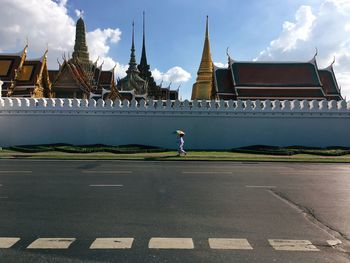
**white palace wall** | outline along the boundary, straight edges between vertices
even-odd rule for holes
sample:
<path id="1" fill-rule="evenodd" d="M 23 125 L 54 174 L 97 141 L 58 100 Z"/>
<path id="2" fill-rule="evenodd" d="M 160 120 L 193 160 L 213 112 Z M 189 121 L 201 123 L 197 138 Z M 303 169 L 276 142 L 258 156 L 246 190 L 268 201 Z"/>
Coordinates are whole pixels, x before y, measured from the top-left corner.
<path id="1" fill-rule="evenodd" d="M 350 147 L 350 104 L 343 101 L 205 101 L 146 101 L 137 102 L 101 100 L 52 99 L 0 98 L 0 146 L 64 143 L 80 145 L 93 144 L 123 145 L 130 144 L 138 144 L 156 146 L 168 148 L 176 148 L 176 137 L 173 132 L 178 129 L 185 130 L 185 149 L 228 149 L 241 146 L 258 145 L 290 146 L 295 145 L 324 147 L 329 146 L 345 146 Z"/>

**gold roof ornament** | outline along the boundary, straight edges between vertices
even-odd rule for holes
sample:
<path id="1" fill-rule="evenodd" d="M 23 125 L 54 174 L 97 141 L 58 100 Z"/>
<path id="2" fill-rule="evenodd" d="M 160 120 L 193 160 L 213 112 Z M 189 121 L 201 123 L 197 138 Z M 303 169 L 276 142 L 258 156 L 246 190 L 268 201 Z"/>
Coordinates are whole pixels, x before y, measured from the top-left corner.
<path id="1" fill-rule="evenodd" d="M 209 34 L 209 30 L 208 15 L 206 21 L 206 28 L 204 45 L 200 64 L 199 69 L 197 73 L 197 77 L 196 82 L 193 86 L 191 99 L 204 100 L 208 100 L 213 98 L 213 64 L 211 56 L 210 45 Z"/>

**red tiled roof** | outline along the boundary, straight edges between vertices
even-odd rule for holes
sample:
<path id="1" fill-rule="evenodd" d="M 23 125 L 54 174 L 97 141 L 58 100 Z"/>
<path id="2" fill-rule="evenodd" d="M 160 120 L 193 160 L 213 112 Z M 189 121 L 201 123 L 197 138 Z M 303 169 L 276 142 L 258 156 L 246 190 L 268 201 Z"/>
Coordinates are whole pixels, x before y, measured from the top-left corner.
<path id="1" fill-rule="evenodd" d="M 55 81 L 57 76 L 59 72 L 58 70 L 50 70 L 48 71 L 49 75 L 49 78 L 51 82 L 54 82 Z"/>
<path id="2" fill-rule="evenodd" d="M 336 81 L 333 70 L 325 69 L 323 70 L 319 70 L 319 75 L 322 83 L 322 87 L 325 94 L 328 95 L 337 95 L 341 97 L 339 88 Z"/>
<path id="3" fill-rule="evenodd" d="M 232 74 L 230 70 L 231 69 L 220 68 L 216 68 L 215 71 L 215 80 L 216 92 L 219 93 L 232 94 L 236 94 L 232 79 Z"/>
<path id="4" fill-rule="evenodd" d="M 279 63 L 257 62 L 233 62 L 231 66 L 236 86 L 260 86 L 297 87 L 320 87 L 321 85 L 318 77 L 316 65 L 312 63 Z"/>
<path id="5" fill-rule="evenodd" d="M 246 98 L 248 97 L 252 99 L 257 98 L 307 98 L 312 99 L 316 98 L 320 99 L 324 98 L 324 94 L 323 94 L 321 89 L 303 89 L 284 88 L 283 90 L 279 89 L 260 88 L 258 89 L 246 89 L 237 87 L 238 98 L 242 97 Z"/>
<path id="6" fill-rule="evenodd" d="M 111 85 L 111 84 L 113 80 L 113 72 L 111 71 L 101 71 L 100 77 L 99 80 L 99 85 Z"/>

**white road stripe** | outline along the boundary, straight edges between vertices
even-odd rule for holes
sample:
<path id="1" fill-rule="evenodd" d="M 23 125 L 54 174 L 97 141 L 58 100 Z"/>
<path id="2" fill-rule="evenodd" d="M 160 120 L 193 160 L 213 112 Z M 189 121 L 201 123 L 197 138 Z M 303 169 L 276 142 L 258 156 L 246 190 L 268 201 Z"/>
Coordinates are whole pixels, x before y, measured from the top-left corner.
<path id="1" fill-rule="evenodd" d="M 7 199 L 9 197 L 4 196 L 2 197 L 0 197 L 0 199 Z"/>
<path id="2" fill-rule="evenodd" d="M 11 170 L 7 171 L 0 171 L 0 173 L 32 173 L 32 171 L 20 171 Z"/>
<path id="3" fill-rule="evenodd" d="M 4 185 L 0 184 L 0 187 Z"/>
<path id="4" fill-rule="evenodd" d="M 27 247 L 29 249 L 68 249 L 71 244 L 77 239 L 74 238 L 39 238 L 36 240 Z"/>
<path id="5" fill-rule="evenodd" d="M 194 249 L 194 246 L 192 238 L 151 238 L 149 242 L 149 248 L 152 249 Z"/>
<path id="6" fill-rule="evenodd" d="M 295 240 L 277 239 L 270 239 L 268 240 L 270 244 L 275 250 L 290 251 L 319 251 L 319 249 L 314 246 L 310 241 L 306 240 Z"/>
<path id="7" fill-rule="evenodd" d="M 327 244 L 330 246 L 335 246 L 343 243 L 339 240 L 337 239 L 333 240 L 327 240 Z"/>
<path id="8" fill-rule="evenodd" d="M 11 247 L 20 240 L 20 238 L 14 237 L 0 237 L 0 249 L 6 248 L 10 248 Z"/>
<path id="9" fill-rule="evenodd" d="M 258 186 L 246 185 L 247 188 L 276 188 L 276 186 Z"/>
<path id="10" fill-rule="evenodd" d="M 134 239 L 135 238 L 96 238 L 94 242 L 91 244 L 90 249 L 130 249 L 132 246 Z"/>
<path id="11" fill-rule="evenodd" d="M 112 185 L 102 184 L 92 184 L 94 185 L 90 185 L 90 187 L 123 187 L 123 185 L 119 184 L 113 184 L 115 185 L 110 184 Z"/>
<path id="12" fill-rule="evenodd" d="M 80 172 L 84 173 L 105 174 L 130 174 L 134 172 L 131 171 L 113 171 L 115 170 L 110 171 L 96 170 L 97 171 L 89 170 L 83 170 Z"/>
<path id="13" fill-rule="evenodd" d="M 182 174 L 232 174 L 232 172 L 230 171 L 183 171 Z"/>
<path id="14" fill-rule="evenodd" d="M 241 239 L 223 238 L 209 238 L 208 240 L 210 248 L 213 249 L 218 249 L 237 250 L 251 250 L 253 249 L 251 245 L 249 243 L 247 239 Z"/>

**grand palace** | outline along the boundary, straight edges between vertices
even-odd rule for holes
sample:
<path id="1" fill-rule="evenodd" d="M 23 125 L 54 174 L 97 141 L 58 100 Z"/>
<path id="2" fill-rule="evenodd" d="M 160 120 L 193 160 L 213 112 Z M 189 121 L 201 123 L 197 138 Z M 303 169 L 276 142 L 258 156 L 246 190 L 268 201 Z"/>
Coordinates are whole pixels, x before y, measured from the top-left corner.
<path id="1" fill-rule="evenodd" d="M 178 99 L 178 90 L 171 90 L 170 87 L 164 87 L 156 84 L 147 61 L 145 41 L 145 16 L 143 16 L 143 38 L 141 59 L 138 65 L 136 61 L 134 37 L 134 25 L 133 23 L 132 41 L 129 65 L 124 78 L 120 79 L 116 79 L 114 68 L 106 71 L 102 69 L 102 65 L 97 65 L 98 61 L 92 62 L 90 59 L 86 42 L 85 22 L 81 16 L 76 23 L 76 33 L 74 51 L 71 58 L 64 57 L 63 63 L 59 63 L 59 70 L 49 70 L 47 64 L 48 49 L 40 59 L 28 60 L 27 55 L 28 45 L 20 52 L 12 54 L 0 54 L 0 80 L 3 82 L 1 96 L 6 97 L 61 98 L 82 98 L 87 99 L 91 98 L 116 99 L 127 100 L 147 98 L 168 100 L 169 99 L 174 100 Z"/>
<path id="2" fill-rule="evenodd" d="M 64 98 L 94 98 L 130 100 L 135 99 L 176 100 L 179 96 L 178 91 L 156 84 L 147 61 L 145 39 L 145 17 L 143 13 L 143 37 L 141 59 L 138 65 L 136 61 L 133 24 L 131 49 L 129 65 L 124 78 L 116 79 L 114 68 L 106 71 L 102 69 L 102 65 L 97 65 L 98 61 L 92 62 L 90 59 L 86 39 L 85 24 L 82 16 L 77 20 L 74 50 L 71 58 L 64 58 L 63 63 L 59 63 L 59 70 L 49 70 L 47 64 L 48 49 L 40 59 L 32 60 L 27 59 L 28 44 L 20 53 L 10 54 L 0 54 L 0 79 L 3 83 L 1 92 L 3 97 Z M 210 48 L 208 17 L 207 18 L 203 51 L 196 81 L 193 86 L 191 99 L 204 100 L 238 100 L 263 100 L 268 99 L 291 100 L 295 99 L 322 100 L 343 100 L 333 69 L 333 62 L 329 67 L 321 69 L 317 66 L 316 55 L 310 60 L 291 62 L 267 62 L 261 61 L 255 62 L 238 61 L 233 59 L 228 54 L 228 66 L 224 68 L 216 67 L 212 60 Z"/>

